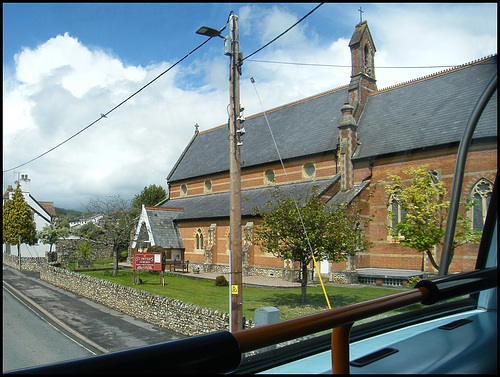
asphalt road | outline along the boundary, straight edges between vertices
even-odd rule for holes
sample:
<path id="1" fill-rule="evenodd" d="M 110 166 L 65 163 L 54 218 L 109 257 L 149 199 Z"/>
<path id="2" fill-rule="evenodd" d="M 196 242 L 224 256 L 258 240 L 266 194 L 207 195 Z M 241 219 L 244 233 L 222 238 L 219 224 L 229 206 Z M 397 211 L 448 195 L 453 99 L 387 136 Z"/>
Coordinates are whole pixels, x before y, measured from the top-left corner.
<path id="1" fill-rule="evenodd" d="M 3 293 L 3 372 L 24 368 L 93 356 L 101 352 L 93 349 L 59 327 L 35 308 L 26 303 L 13 292 L 4 286 Z"/>
<path id="2" fill-rule="evenodd" d="M 58 361 L 75 359 L 83 356 L 113 352 L 162 343 L 185 338 L 184 336 L 121 313 L 82 297 L 66 291 L 40 280 L 38 273 L 19 271 L 3 265 L 4 307 L 4 372 L 6 367 L 5 360 L 18 360 L 22 365 L 11 364 L 8 368 L 19 368 L 38 364 L 24 357 L 30 349 L 39 354 L 29 357 L 42 358 L 45 364 L 54 362 L 43 359 L 43 355 L 54 353 Z M 48 341 L 46 333 L 48 327 L 72 344 L 61 351 L 43 342 Z M 26 321 L 31 324 L 24 331 L 23 326 L 17 326 L 15 331 L 11 324 Z M 36 310 L 43 320 L 26 306 Z M 55 338 L 50 343 L 64 342 Z M 38 317 L 39 321 L 33 320 L 33 316 Z M 19 300 L 6 290 L 10 290 Z M 61 331 L 53 330 L 57 326 Z M 20 333 L 24 332 L 22 341 Z M 53 334 L 49 337 L 59 337 Z M 18 301 L 17 307 L 14 301 Z M 13 346 L 7 346 L 11 342 Z"/>

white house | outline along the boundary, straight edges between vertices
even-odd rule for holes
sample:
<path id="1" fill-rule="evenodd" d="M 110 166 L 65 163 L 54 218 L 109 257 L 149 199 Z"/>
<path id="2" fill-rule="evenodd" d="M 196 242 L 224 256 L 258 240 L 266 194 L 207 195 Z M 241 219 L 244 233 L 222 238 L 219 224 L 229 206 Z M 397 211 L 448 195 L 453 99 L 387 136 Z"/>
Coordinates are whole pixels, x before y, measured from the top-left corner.
<path id="1" fill-rule="evenodd" d="M 33 219 L 37 231 L 41 230 L 55 219 L 56 215 L 53 202 L 41 202 L 34 199 L 30 192 L 30 180 L 27 175 L 21 175 L 20 180 L 15 182 L 16 186 L 18 182 L 25 201 L 29 205 L 33 212 Z M 44 257 L 50 249 L 50 245 L 45 245 L 40 241 L 34 245 L 21 244 L 21 257 Z M 18 256 L 18 247 L 9 245 L 3 244 L 3 252 L 9 254 Z M 12 198 L 14 191 L 13 187 L 9 185 L 6 191 L 3 195 L 3 204 Z"/>

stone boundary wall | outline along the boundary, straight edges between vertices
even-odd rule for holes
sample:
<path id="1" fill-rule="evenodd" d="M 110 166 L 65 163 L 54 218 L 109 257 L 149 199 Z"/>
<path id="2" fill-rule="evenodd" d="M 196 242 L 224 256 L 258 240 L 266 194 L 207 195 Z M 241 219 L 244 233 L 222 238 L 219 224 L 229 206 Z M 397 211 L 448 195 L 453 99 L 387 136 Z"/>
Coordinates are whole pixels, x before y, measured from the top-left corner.
<path id="1" fill-rule="evenodd" d="M 83 241 L 86 239 L 59 239 L 56 244 L 56 248 L 58 255 L 58 260 L 61 259 L 66 262 L 70 259 L 81 259 L 77 257 L 77 252 L 76 248 L 79 242 Z M 98 243 L 92 240 L 86 240 L 92 244 L 91 257 L 93 259 L 104 259 L 112 257 L 112 247 Z"/>
<path id="2" fill-rule="evenodd" d="M 154 295 L 147 292 L 91 277 L 48 265 L 45 258 L 21 258 L 22 270 L 40 272 L 40 279 L 56 286 L 104 305 L 118 311 L 166 329 L 188 336 L 194 336 L 222 330 L 229 330 L 229 314 L 162 296 Z M 18 257 L 3 253 L 3 263 L 18 270 Z"/>
<path id="3" fill-rule="evenodd" d="M 21 269 L 26 271 L 30 271 L 39 272 L 42 267 L 47 265 L 47 258 L 43 257 L 29 258 L 31 257 L 21 257 Z M 3 263 L 15 269 L 19 269 L 19 260 L 17 255 L 10 255 L 3 252 Z"/>

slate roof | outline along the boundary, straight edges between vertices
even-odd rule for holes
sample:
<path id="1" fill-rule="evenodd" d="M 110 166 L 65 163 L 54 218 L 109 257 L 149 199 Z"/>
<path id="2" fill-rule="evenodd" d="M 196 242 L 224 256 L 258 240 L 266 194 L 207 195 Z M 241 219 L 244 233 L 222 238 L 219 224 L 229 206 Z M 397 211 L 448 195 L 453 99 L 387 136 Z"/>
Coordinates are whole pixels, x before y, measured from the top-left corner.
<path id="1" fill-rule="evenodd" d="M 230 201 L 229 192 L 223 192 L 212 194 L 202 195 L 179 198 L 169 199 L 163 203 L 160 207 L 174 209 L 182 209 L 184 210 L 175 212 L 175 219 L 180 220 L 228 218 L 230 210 Z M 266 202 L 270 200 L 270 191 L 277 186 L 269 186 L 257 188 L 242 190 L 241 194 L 242 202 L 241 216 L 253 216 L 255 206 L 265 206 Z M 340 180 L 339 173 L 332 178 L 278 185 L 284 193 L 292 192 L 294 197 L 298 197 L 305 194 L 315 186 L 318 186 L 318 190 L 321 192 L 325 191 Z M 160 212 L 171 212 L 169 211 L 157 211 Z"/>
<path id="2" fill-rule="evenodd" d="M 341 115 L 341 108 L 347 100 L 347 86 L 265 112 L 281 155 L 284 160 L 299 157 L 324 153 L 330 151 L 336 147 L 338 136 L 338 125 Z M 170 182 L 222 172 L 229 171 L 229 131 L 227 125 L 199 133 L 191 142 L 167 178 Z M 264 164 L 274 161 L 280 161 L 266 121 L 263 113 L 252 117 L 247 117 L 243 125 L 246 132 L 242 137 L 241 158 L 243 168 Z"/>
<path id="3" fill-rule="evenodd" d="M 335 209 L 342 204 L 350 204 L 354 199 L 358 195 L 363 191 L 365 187 L 369 185 L 370 180 L 366 180 L 356 185 L 345 191 L 340 191 L 336 193 L 333 197 L 326 202 L 327 205 L 331 206 Z"/>
<path id="4" fill-rule="evenodd" d="M 409 82 L 369 96 L 358 124 L 358 138 L 362 143 L 352 158 L 359 159 L 407 151 L 412 148 L 423 148 L 456 143 L 460 140 L 471 112 L 477 100 L 497 70 L 497 56 L 452 70 Z M 341 115 L 340 109 L 348 99 L 346 86 L 292 103 L 266 112 L 272 130 L 283 160 L 331 152 L 337 147 L 338 126 Z M 196 134 L 167 178 L 171 182 L 229 171 L 228 127 L 227 125 Z M 263 113 L 247 118 L 243 125 L 246 131 L 241 149 L 242 168 L 278 161 L 278 156 Z M 497 96 L 496 91 L 484 112 L 473 138 L 497 137 Z"/>
<path id="5" fill-rule="evenodd" d="M 147 206 L 146 211 L 153 235 L 155 244 L 167 248 L 183 249 L 184 246 L 180 232 L 177 225 L 173 221 L 178 215 L 180 211 L 172 211 L 149 208 Z"/>
<path id="6" fill-rule="evenodd" d="M 370 157 L 453 143 L 460 141 L 472 111 L 479 98 L 497 71 L 497 56 L 478 64 L 469 65 L 459 69 L 435 75 L 429 78 L 407 84 L 372 95 L 368 98 L 358 123 L 358 139 L 362 143 L 353 159 Z M 495 92 L 480 118 L 474 134 L 474 139 L 497 136 L 497 92 Z"/>

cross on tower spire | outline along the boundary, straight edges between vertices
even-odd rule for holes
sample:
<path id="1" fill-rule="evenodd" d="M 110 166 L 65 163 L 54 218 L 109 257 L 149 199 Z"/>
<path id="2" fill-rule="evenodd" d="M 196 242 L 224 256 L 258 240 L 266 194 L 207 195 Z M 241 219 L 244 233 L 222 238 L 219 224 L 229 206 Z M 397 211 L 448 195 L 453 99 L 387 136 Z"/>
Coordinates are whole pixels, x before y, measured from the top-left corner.
<path id="1" fill-rule="evenodd" d="M 362 21 L 362 13 L 364 13 L 364 12 L 361 7 L 357 10 L 360 12 L 360 24 Z"/>

